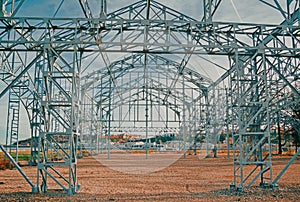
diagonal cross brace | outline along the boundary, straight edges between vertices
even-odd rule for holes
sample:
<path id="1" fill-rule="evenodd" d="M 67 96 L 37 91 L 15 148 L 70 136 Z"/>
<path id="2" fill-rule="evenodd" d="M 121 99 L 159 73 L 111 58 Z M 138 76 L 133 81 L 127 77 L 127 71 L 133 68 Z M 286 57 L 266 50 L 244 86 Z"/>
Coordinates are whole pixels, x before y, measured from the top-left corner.
<path id="1" fill-rule="evenodd" d="M 17 76 L 15 78 L 0 94 L 0 100 L 15 83 L 18 82 L 21 77 L 30 70 L 30 69 L 40 58 L 43 54 L 43 52 L 40 52 L 30 63 L 27 67 L 25 67 L 23 71 Z"/>

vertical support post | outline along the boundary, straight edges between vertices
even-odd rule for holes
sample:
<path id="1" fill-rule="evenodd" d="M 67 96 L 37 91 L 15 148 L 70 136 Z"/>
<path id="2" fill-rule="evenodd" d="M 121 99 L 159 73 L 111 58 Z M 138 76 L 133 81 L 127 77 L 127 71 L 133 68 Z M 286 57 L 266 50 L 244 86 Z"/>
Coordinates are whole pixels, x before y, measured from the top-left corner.
<path id="1" fill-rule="evenodd" d="M 104 141 L 105 139 L 105 135 L 103 136 L 103 133 L 105 132 L 104 127 L 105 126 L 104 122 L 103 118 L 104 120 L 103 104 L 101 100 L 99 104 L 98 102 L 99 109 L 99 113 L 100 127 L 100 133 L 101 145 L 100 150 L 101 148 L 101 154 L 103 150 L 103 138 L 104 136 Z M 101 76 L 100 83 L 100 93 L 102 96 L 103 92 L 103 79 Z M 93 97 L 95 96 L 94 94 Z"/>
<path id="2" fill-rule="evenodd" d="M 100 4 L 100 18 L 106 18 L 107 14 L 107 0 L 99 0 L 101 1 Z"/>
<path id="3" fill-rule="evenodd" d="M 281 155 L 282 153 L 282 149 L 281 138 L 280 123 L 280 115 L 278 111 L 277 114 L 277 121 L 278 135 L 278 154 Z"/>
<path id="4" fill-rule="evenodd" d="M 107 158 L 110 159 L 111 157 L 111 152 L 110 154 L 111 146 L 111 112 L 112 96 L 112 81 L 113 83 L 112 73 L 110 72 L 109 75 L 110 75 L 109 84 L 109 98 L 108 115 L 108 127 L 107 136 L 108 134 L 107 141 L 107 151 L 108 149 Z M 109 70 L 110 71 L 110 68 Z"/>
<path id="5" fill-rule="evenodd" d="M 1 5 L 0 10 L 0 17 L 3 17 L 4 15 L 4 11 L 3 13 L 4 8 L 2 7 L 4 7 L 3 2 L 3 0 L 0 0 L 0 7 Z"/>
<path id="6" fill-rule="evenodd" d="M 99 110 L 97 109 L 94 119 L 96 128 L 95 128 L 96 144 L 96 153 L 98 156 L 99 152 L 99 130 L 100 124 L 98 120 L 98 114 Z M 94 96 L 94 89 L 93 92 L 92 100 Z M 93 90 L 94 88 L 94 83 L 93 85 Z M 94 103 L 94 100 L 93 101 Z"/>
<path id="7" fill-rule="evenodd" d="M 35 66 L 35 71 L 34 86 L 37 92 L 34 96 L 33 104 L 32 109 L 32 117 L 30 121 L 31 133 L 31 141 L 30 148 L 31 146 L 30 160 L 29 165 L 37 165 L 38 161 L 38 140 L 39 134 L 43 129 L 41 128 L 45 125 L 41 112 L 41 99 L 43 95 L 42 80 L 42 70 L 43 64 L 42 66 L 42 61 L 38 61 Z"/>
<path id="8" fill-rule="evenodd" d="M 205 119 L 206 117 L 204 129 L 205 130 L 206 146 L 206 156 L 207 158 L 209 154 L 208 153 L 208 143 L 207 139 L 209 134 L 209 131 L 208 133 L 210 123 L 209 112 L 210 108 L 209 110 L 209 92 L 206 92 L 205 97 L 206 108 L 205 111 Z"/>
<path id="9" fill-rule="evenodd" d="M 150 6 L 151 0 L 147 0 L 147 6 L 146 19 L 149 20 L 150 16 Z"/>
<path id="10" fill-rule="evenodd" d="M 229 130 L 230 132 L 229 125 L 230 121 L 228 120 L 230 119 L 229 114 L 229 109 L 230 103 L 229 105 L 229 100 L 228 96 L 229 96 L 227 87 L 225 90 L 226 102 L 226 131 L 227 147 L 227 158 L 230 158 L 230 139 Z"/>
<path id="11" fill-rule="evenodd" d="M 145 143 L 146 155 L 146 159 L 148 159 L 149 147 L 148 138 L 149 122 L 149 116 L 148 99 L 148 81 L 147 64 L 147 52 L 144 56 L 144 74 L 143 72 L 144 79 L 144 83 L 145 99 L 146 103 L 145 110 L 146 126 L 146 139 Z"/>
<path id="12" fill-rule="evenodd" d="M 203 21 L 204 19 L 205 24 L 206 23 L 212 22 L 212 0 L 203 0 L 204 16 Z"/>
<path id="13" fill-rule="evenodd" d="M 238 51 L 236 48 L 235 51 L 234 59 L 236 63 L 236 87 L 235 85 L 237 96 L 236 94 L 237 115 L 237 124 L 239 129 L 238 134 L 235 135 L 234 142 L 234 148 L 232 148 L 234 152 L 234 159 L 233 157 L 234 163 L 234 185 L 238 190 L 242 190 L 244 185 L 243 178 L 244 173 L 243 172 L 243 143 L 243 139 L 242 135 L 243 131 L 242 114 L 242 111 L 241 107 L 242 103 L 242 93 L 243 93 L 241 89 L 240 79 L 242 75 L 242 72 L 241 68 L 242 68 L 239 63 L 239 58 Z"/>
<path id="14" fill-rule="evenodd" d="M 271 140 L 270 127 L 271 129 L 270 122 L 271 124 L 270 117 L 270 84 L 271 86 L 270 80 L 272 80 L 268 78 L 268 68 L 267 64 L 265 51 L 264 47 L 260 48 L 259 47 L 259 52 L 261 52 L 263 61 L 264 80 L 265 96 L 266 114 L 266 120 L 267 126 L 265 129 L 265 134 L 267 141 L 267 150 L 267 154 L 265 154 L 261 151 L 260 155 L 262 155 L 262 159 L 261 159 L 264 163 L 261 167 L 260 176 L 261 174 L 261 179 L 260 186 L 264 187 L 265 186 L 272 186 L 273 184 L 273 179 L 272 158 L 272 147 Z M 263 149 L 264 144 L 262 143 L 260 148 L 258 149 L 262 150 Z M 248 186 L 252 186 L 251 181 Z M 268 174 L 265 178 L 264 175 L 268 173 Z M 267 179 L 268 183 L 264 181 Z"/>
<path id="15" fill-rule="evenodd" d="M 183 76 L 182 78 L 182 93 L 183 101 L 182 99 L 183 106 L 182 117 L 183 139 L 183 149 L 184 159 L 186 159 L 186 145 L 187 133 L 186 118 L 186 114 L 187 106 L 185 96 L 185 81 Z"/>

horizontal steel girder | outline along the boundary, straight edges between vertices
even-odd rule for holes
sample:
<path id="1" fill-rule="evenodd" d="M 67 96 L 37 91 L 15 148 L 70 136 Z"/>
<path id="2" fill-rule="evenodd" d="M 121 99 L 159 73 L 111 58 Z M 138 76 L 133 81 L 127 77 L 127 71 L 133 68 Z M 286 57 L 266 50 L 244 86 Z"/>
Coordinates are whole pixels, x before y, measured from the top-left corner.
<path id="1" fill-rule="evenodd" d="M 300 48 L 297 42 L 299 39 L 299 27 L 292 25 L 264 25 L 233 23 L 207 23 L 192 21 L 144 20 L 118 19 L 90 19 L 82 18 L 78 19 L 12 18 L 0 18 L 0 37 L 1 41 L 0 48 L 1 51 L 40 51 L 46 46 L 50 46 L 59 51 L 73 51 L 73 45 L 79 46 L 79 51 L 88 51 L 125 52 L 162 53 L 195 54 L 205 54 L 228 55 L 234 54 L 234 50 L 238 50 L 240 55 L 252 55 L 259 50 L 264 50 L 266 56 L 289 57 L 298 57 L 300 53 Z M 268 37 L 267 43 L 262 43 L 261 39 Z M 15 21 L 14 25 L 9 25 L 11 20 Z M 287 41 L 283 46 L 282 41 Z"/>

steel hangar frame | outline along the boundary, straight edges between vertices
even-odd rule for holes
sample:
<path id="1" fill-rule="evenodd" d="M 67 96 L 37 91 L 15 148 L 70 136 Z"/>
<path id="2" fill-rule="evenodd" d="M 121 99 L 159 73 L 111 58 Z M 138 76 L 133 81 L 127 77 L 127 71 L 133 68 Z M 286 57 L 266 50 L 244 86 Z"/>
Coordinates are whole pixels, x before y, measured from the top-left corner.
<path id="1" fill-rule="evenodd" d="M 0 94 L 0 99 L 9 94 L 6 145 L 18 142 L 20 111 L 20 104 L 27 109 L 31 130 L 31 164 L 36 164 L 38 172 L 35 184 L 28 178 L 21 168 L 17 167 L 31 186 L 34 192 L 41 191 L 46 192 L 49 185 L 55 184 L 69 194 L 74 194 L 79 188 L 76 171 L 78 140 L 88 136 L 92 144 L 94 140 L 91 136 L 97 136 L 98 131 L 129 130 L 122 128 L 125 118 L 121 116 L 113 120 L 112 110 L 124 111 L 123 105 L 144 107 L 146 115 L 144 120 L 146 133 L 155 128 L 154 121 L 149 114 L 154 103 L 174 111 L 177 125 L 173 127 L 182 132 L 184 142 L 188 142 L 197 136 L 196 131 L 204 130 L 207 138 L 212 142 L 216 141 L 221 130 L 225 130 L 233 136 L 232 150 L 234 154 L 234 180 L 232 187 L 241 190 L 258 182 L 262 186 L 274 187 L 282 175 L 299 153 L 299 150 L 279 175 L 273 178 L 272 167 L 272 149 L 270 128 L 278 119 L 299 129 L 299 88 L 299 1 L 286 0 L 285 8 L 276 0 L 258 1 L 279 11 L 285 20 L 279 25 L 218 22 L 213 21 L 213 17 L 221 3 L 221 0 L 203 0 L 203 19 L 196 20 L 156 1 L 142 0 L 108 14 L 106 0 L 100 0 L 100 11 L 98 17 L 94 16 L 88 1 L 79 0 L 79 4 L 84 14 L 84 18 L 58 18 L 18 17 L 17 13 L 26 0 L 1 0 L 0 25 L 0 48 L 1 54 L 0 76 L 5 85 Z M 226 56 L 229 64 L 224 74 L 214 81 L 200 74 L 189 67 L 190 58 L 196 55 L 217 55 Z M 130 53 L 131 55 L 118 61 L 111 62 L 107 54 Z M 100 66 L 99 70 L 88 74 L 86 70 L 95 65 Z M 102 58 L 102 65 L 91 62 L 91 58 Z M 16 161 L 2 145 L 1 148 L 17 166 Z M 179 55 L 179 61 L 168 56 Z M 125 80 L 133 77 L 138 79 L 129 82 Z M 14 148 L 10 146 L 9 150 L 17 150 L 18 145 Z M 164 75 L 164 82 L 158 77 Z M 129 100 L 136 95 L 136 100 Z M 138 100 L 143 102 L 134 105 Z"/>

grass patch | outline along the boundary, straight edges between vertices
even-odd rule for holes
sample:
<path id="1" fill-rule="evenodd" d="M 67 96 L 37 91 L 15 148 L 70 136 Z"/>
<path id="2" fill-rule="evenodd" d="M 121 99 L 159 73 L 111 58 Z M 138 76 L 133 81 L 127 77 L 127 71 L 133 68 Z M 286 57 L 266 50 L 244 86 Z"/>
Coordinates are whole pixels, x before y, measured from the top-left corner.
<path id="1" fill-rule="evenodd" d="M 18 160 L 21 161 L 29 161 L 30 159 L 30 153 L 24 152 L 20 152 L 18 156 Z M 3 160 L 4 158 L 4 153 L 2 152 L 0 152 L 0 160 Z M 16 153 L 12 153 L 10 154 L 15 160 L 16 156 Z"/>
<path id="2" fill-rule="evenodd" d="M 21 161 L 29 161 L 30 159 L 30 154 L 19 154 L 18 156 L 18 160 Z M 17 154 L 13 153 L 11 155 L 15 160 L 16 155 Z"/>

